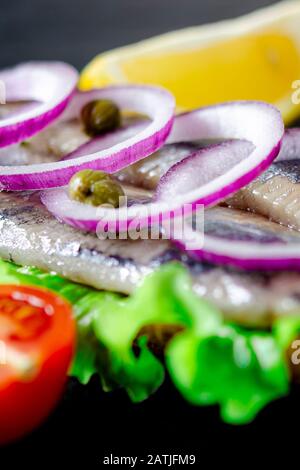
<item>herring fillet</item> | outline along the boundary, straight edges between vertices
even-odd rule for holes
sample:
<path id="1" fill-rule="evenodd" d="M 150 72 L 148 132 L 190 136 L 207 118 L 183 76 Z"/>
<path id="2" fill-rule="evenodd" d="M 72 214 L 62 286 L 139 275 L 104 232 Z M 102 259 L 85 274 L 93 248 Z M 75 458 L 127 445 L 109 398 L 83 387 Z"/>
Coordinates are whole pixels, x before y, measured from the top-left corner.
<path id="1" fill-rule="evenodd" d="M 81 124 L 78 120 L 72 120 L 68 121 L 55 123 L 49 126 L 38 134 L 25 142 L 11 146 L 7 148 L 0 149 L 0 164 L 5 165 L 23 165 L 44 163 L 54 161 L 58 161 L 79 147 L 87 142 L 90 138 L 84 131 Z M 150 190 L 154 190 L 163 174 L 173 165 L 189 155 L 198 149 L 210 144 L 211 140 L 206 142 L 188 143 L 168 144 L 150 156 L 139 161 L 116 173 L 115 175 L 121 183 L 132 185 Z"/>
<path id="2" fill-rule="evenodd" d="M 287 227 L 300 231 L 300 160 L 290 160 L 278 161 L 271 165 L 268 170 L 259 177 L 244 188 L 239 191 L 225 202 L 231 207 L 254 212 L 262 215 Z"/>
<path id="3" fill-rule="evenodd" d="M 95 234 L 82 232 L 71 227 L 60 223 L 40 203 L 38 194 L 20 193 L 1 193 L 0 195 L 0 257 L 18 264 L 34 266 L 47 271 L 53 271 L 73 281 L 89 285 L 99 289 L 109 290 L 127 294 L 131 293 L 144 277 L 162 264 L 174 260 L 180 261 L 186 265 L 192 274 L 195 292 L 200 296 L 206 298 L 220 308 L 226 318 L 251 326 L 267 326 L 279 315 L 298 312 L 300 307 L 300 273 L 293 272 L 255 273 L 243 272 L 228 268 L 214 266 L 196 261 L 175 248 L 166 240 L 99 240 Z"/>
<path id="4" fill-rule="evenodd" d="M 233 208 L 250 211 L 261 215 L 284 226 L 300 231 L 300 136 L 299 129 L 287 129 L 282 144 L 281 150 L 275 162 L 262 174 L 248 185 L 226 200 L 225 204 Z"/>
<path id="5" fill-rule="evenodd" d="M 38 194 L 25 194 L 7 193 L 1 192 L 0 197 L 0 256 L 21 265 L 35 266 L 46 271 L 53 271 L 71 280 L 92 286 L 96 288 L 126 293 L 131 292 L 135 286 L 147 273 L 151 272 L 151 265 L 165 250 L 165 243 L 156 244 L 140 241 L 124 241 L 124 243 L 114 240 L 99 240 L 95 234 L 82 232 L 69 226 L 59 223 L 40 202 Z"/>
<path id="6" fill-rule="evenodd" d="M 235 209 L 231 207 L 225 207 L 217 206 L 210 209 L 205 212 L 205 234 L 217 238 L 234 242 L 235 241 L 250 243 L 258 243 L 266 246 L 273 243 L 278 244 L 283 247 L 288 245 L 292 245 L 296 247 L 300 250 L 300 232 L 279 224 L 260 215 L 243 210 Z"/>
<path id="7" fill-rule="evenodd" d="M 199 144 L 179 143 L 177 144 L 168 144 L 153 154 L 131 165 L 117 173 L 116 175 L 119 181 L 146 189 L 155 190 L 161 177 L 168 171 L 170 167 L 182 160 L 205 144 Z"/>
<path id="8" fill-rule="evenodd" d="M 300 304 L 300 273 L 292 272 L 242 272 L 232 268 L 213 266 L 190 259 L 186 254 L 182 254 L 165 240 L 119 241 L 101 241 L 93 234 L 84 233 L 56 221 L 40 203 L 38 195 L 4 193 L 0 193 L 0 257 L 10 260 L 22 265 L 32 265 L 47 271 L 54 271 L 73 281 L 90 285 L 96 288 L 110 290 L 127 294 L 132 292 L 145 276 L 163 263 L 173 260 L 179 260 L 188 266 L 193 276 L 195 292 L 216 304 L 228 319 L 251 326 L 267 326 L 279 315 L 299 312 Z M 2 164 L 27 164 L 60 159 L 66 154 L 74 150 L 88 139 L 77 120 L 54 124 L 24 143 L 9 148 L 0 150 Z M 154 189 L 159 179 L 168 168 L 195 148 L 195 144 L 176 144 L 175 146 L 167 145 L 159 152 L 124 170 L 117 176 L 125 183 L 134 184 L 149 189 Z M 212 223 L 215 218 L 213 212 L 207 219 L 210 224 L 208 231 L 217 229 L 219 234 L 224 234 L 229 227 L 234 227 L 239 218 L 232 213 L 227 212 L 222 222 Z M 250 219 L 242 233 L 240 224 L 239 236 L 253 236 L 252 218 L 249 212 L 244 214 Z M 278 225 L 270 230 L 286 237 Z M 269 238 L 270 234 L 263 234 L 260 229 L 260 236 Z M 271 227 L 264 227 L 268 233 Z M 248 203 L 242 207 L 249 209 Z"/>

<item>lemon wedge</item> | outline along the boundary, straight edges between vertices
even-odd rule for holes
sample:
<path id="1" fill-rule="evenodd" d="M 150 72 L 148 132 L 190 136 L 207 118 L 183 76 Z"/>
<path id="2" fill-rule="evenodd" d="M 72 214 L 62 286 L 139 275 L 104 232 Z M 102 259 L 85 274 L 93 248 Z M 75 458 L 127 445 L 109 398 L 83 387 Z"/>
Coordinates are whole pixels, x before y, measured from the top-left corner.
<path id="1" fill-rule="evenodd" d="M 168 88 L 176 97 L 179 110 L 190 109 L 223 101 L 245 99 L 263 100 L 275 104 L 281 111 L 287 124 L 300 115 L 300 0 L 292 0 L 283 2 L 236 19 L 186 29 L 169 33 L 132 45 L 120 48 L 97 56 L 81 73 L 80 88 L 84 89 L 118 83 L 131 83 L 156 84 Z"/>

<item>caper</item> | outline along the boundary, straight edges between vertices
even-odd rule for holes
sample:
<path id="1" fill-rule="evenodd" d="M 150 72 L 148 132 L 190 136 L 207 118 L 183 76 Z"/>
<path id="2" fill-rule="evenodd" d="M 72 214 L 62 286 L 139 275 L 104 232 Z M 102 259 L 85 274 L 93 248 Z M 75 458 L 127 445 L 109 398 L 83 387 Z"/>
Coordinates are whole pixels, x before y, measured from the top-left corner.
<path id="1" fill-rule="evenodd" d="M 27 140 L 23 141 L 20 143 L 20 146 L 25 148 L 30 147 L 30 145 L 29 141 L 25 141 Z"/>
<path id="2" fill-rule="evenodd" d="M 93 136 L 98 135 L 114 130 L 120 126 L 121 118 L 120 110 L 115 103 L 109 100 L 93 100 L 84 106 L 81 111 L 81 116 L 85 129 L 88 134 Z"/>
<path id="3" fill-rule="evenodd" d="M 69 197 L 74 200 L 96 206 L 107 204 L 111 205 L 116 208 L 119 207 L 120 202 L 119 198 L 124 195 L 124 191 L 118 182 L 114 180 L 111 176 L 101 171 L 90 170 L 86 169 L 78 172 L 72 177 L 69 183 Z"/>

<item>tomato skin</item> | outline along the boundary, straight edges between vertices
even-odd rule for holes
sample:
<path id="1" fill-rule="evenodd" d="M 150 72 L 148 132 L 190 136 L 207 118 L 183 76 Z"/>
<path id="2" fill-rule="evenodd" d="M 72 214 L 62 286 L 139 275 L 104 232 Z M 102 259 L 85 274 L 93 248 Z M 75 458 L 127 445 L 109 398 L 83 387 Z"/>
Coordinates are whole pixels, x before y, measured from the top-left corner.
<path id="1" fill-rule="evenodd" d="M 46 341 L 35 341 L 35 348 L 38 352 L 40 360 L 38 369 L 32 378 L 24 380 L 13 374 L 10 380 L 5 379 L 2 384 L 0 374 L 0 445 L 6 444 L 25 435 L 39 425 L 49 414 L 55 406 L 63 391 L 67 378 L 67 373 L 73 356 L 75 343 L 75 325 L 71 315 L 71 307 L 65 302 L 60 299 L 59 305 L 60 311 L 54 311 L 52 330 L 46 334 Z M 50 292 L 43 289 L 27 288 L 22 286 L 22 293 L 28 289 L 37 296 L 46 297 L 54 305 L 58 297 Z M 59 314 L 64 318 L 56 323 L 55 318 Z M 57 332 L 57 327 L 62 327 L 66 330 L 63 336 L 61 330 Z"/>
<path id="2" fill-rule="evenodd" d="M 68 368 L 74 351 L 70 348 L 66 348 L 53 356 L 47 360 L 36 378 L 30 382 L 15 382 L 9 385 L 6 389 L 0 392 L 0 444 L 2 445 L 19 438 L 31 431 L 40 424 L 50 413 L 58 401 L 63 391 L 66 381 Z"/>

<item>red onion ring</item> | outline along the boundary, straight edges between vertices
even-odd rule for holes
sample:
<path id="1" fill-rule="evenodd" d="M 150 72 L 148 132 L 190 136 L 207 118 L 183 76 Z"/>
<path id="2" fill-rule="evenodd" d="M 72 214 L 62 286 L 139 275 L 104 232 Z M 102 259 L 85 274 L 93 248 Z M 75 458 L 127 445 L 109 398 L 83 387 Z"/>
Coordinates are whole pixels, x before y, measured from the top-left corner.
<path id="1" fill-rule="evenodd" d="M 5 85 L 6 102 L 24 101 L 35 102 L 35 106 L 31 104 L 24 107 L 20 111 L 0 120 L 0 148 L 19 142 L 36 134 L 57 118 L 65 109 L 75 89 L 78 78 L 78 73 L 73 67 L 67 64 L 58 62 L 29 62 L 10 69 L 7 69 L 0 72 L 0 79 Z"/>
<path id="2" fill-rule="evenodd" d="M 144 120 L 140 120 L 130 125 L 125 126 L 116 130 L 94 138 L 87 142 L 81 145 L 75 150 L 62 158 L 63 161 L 72 159 L 95 153 L 107 149 L 124 141 L 136 135 L 140 132 L 145 129 L 149 122 Z"/>
<path id="3" fill-rule="evenodd" d="M 204 185 L 195 197 L 195 202 L 208 206 L 218 202 L 247 184 L 267 168 L 278 154 L 284 133 L 284 125 L 279 111 L 272 106 L 262 102 L 250 101 L 240 101 L 212 106 L 182 114 L 176 118 L 172 131 L 166 143 L 184 142 L 211 138 L 220 139 L 239 139 L 248 141 L 256 147 L 247 160 L 242 161 L 235 166 L 234 171 L 228 171 Z M 185 170 L 180 163 L 168 171 L 157 192 L 162 196 L 165 190 L 162 186 L 166 183 L 171 184 L 172 180 L 176 183 L 177 171 L 179 175 Z M 187 187 L 194 181 L 187 179 Z"/>
<path id="4" fill-rule="evenodd" d="M 281 149 L 276 161 L 291 160 L 300 158 L 300 128 L 292 128 L 286 130 L 283 138 L 282 143 Z"/>
<path id="5" fill-rule="evenodd" d="M 187 223 L 185 229 L 186 240 L 174 240 L 177 245 L 183 249 L 188 249 L 189 253 L 202 260 L 222 265 L 231 265 L 239 268 L 251 270 L 269 270 L 300 269 L 300 244 L 291 242 L 285 244 L 276 242 L 262 243 L 251 241 L 242 241 L 223 239 L 222 238 L 205 234 L 204 239 L 202 232 L 197 235 Z M 282 143 L 281 150 L 276 160 L 277 161 L 300 159 L 300 129 L 288 129 L 285 133 Z M 193 240 L 194 249 L 187 248 L 188 243 L 187 240 Z"/>
<path id="6" fill-rule="evenodd" d="M 153 153 L 163 145 L 169 134 L 173 123 L 173 115 L 175 107 L 174 97 L 167 91 L 157 87 L 127 85 L 129 86 L 115 86 L 79 93 L 75 96 L 62 119 L 69 119 L 79 117 L 82 107 L 87 103 L 95 99 L 111 99 L 123 110 L 128 110 L 147 115 L 152 121 L 137 134 L 107 149 L 97 152 L 71 159 L 53 163 L 36 164 L 28 166 L 13 166 L 0 168 L 0 185 L 3 190 L 29 190 L 51 188 L 66 185 L 74 173 L 86 168 L 103 170 L 109 173 L 115 172 Z"/>
<path id="7" fill-rule="evenodd" d="M 185 215 L 190 211 L 195 210 L 198 204 L 211 205 L 239 189 L 252 180 L 265 169 L 278 154 L 284 129 L 280 113 L 272 106 L 257 102 L 236 102 L 200 109 L 177 117 L 169 141 L 174 142 L 213 138 L 227 138 L 246 139 L 256 147 L 250 155 L 245 150 L 249 142 L 233 141 L 209 147 L 196 152 L 172 167 L 162 179 L 154 202 L 149 204 L 138 204 L 128 208 L 110 209 L 101 207 L 97 208 L 70 200 L 64 188 L 42 193 L 42 200 L 48 209 L 60 220 L 71 225 L 88 230 L 96 230 L 99 222 L 104 230 L 106 225 L 114 224 L 117 230 L 125 230 L 134 221 L 139 223 L 141 227 L 178 216 L 182 218 L 182 209 L 186 204 Z M 221 157 L 223 167 L 218 166 Z M 209 177 L 203 179 L 202 174 Z M 227 159 L 230 163 L 228 167 Z"/>
<path id="8" fill-rule="evenodd" d="M 218 237 L 210 236 L 201 234 L 197 235 L 187 224 L 185 230 L 185 235 L 187 240 L 192 240 L 193 247 L 202 246 L 202 249 L 195 249 L 187 248 L 187 244 L 185 240 L 175 240 L 175 244 L 189 253 L 198 259 L 213 263 L 214 264 L 229 265 L 248 270 L 273 270 L 296 269 L 300 269 L 300 247 L 299 243 L 290 243 L 286 245 L 281 243 L 272 242 L 267 244 L 263 243 L 249 242 L 233 240 L 223 240 Z"/>

